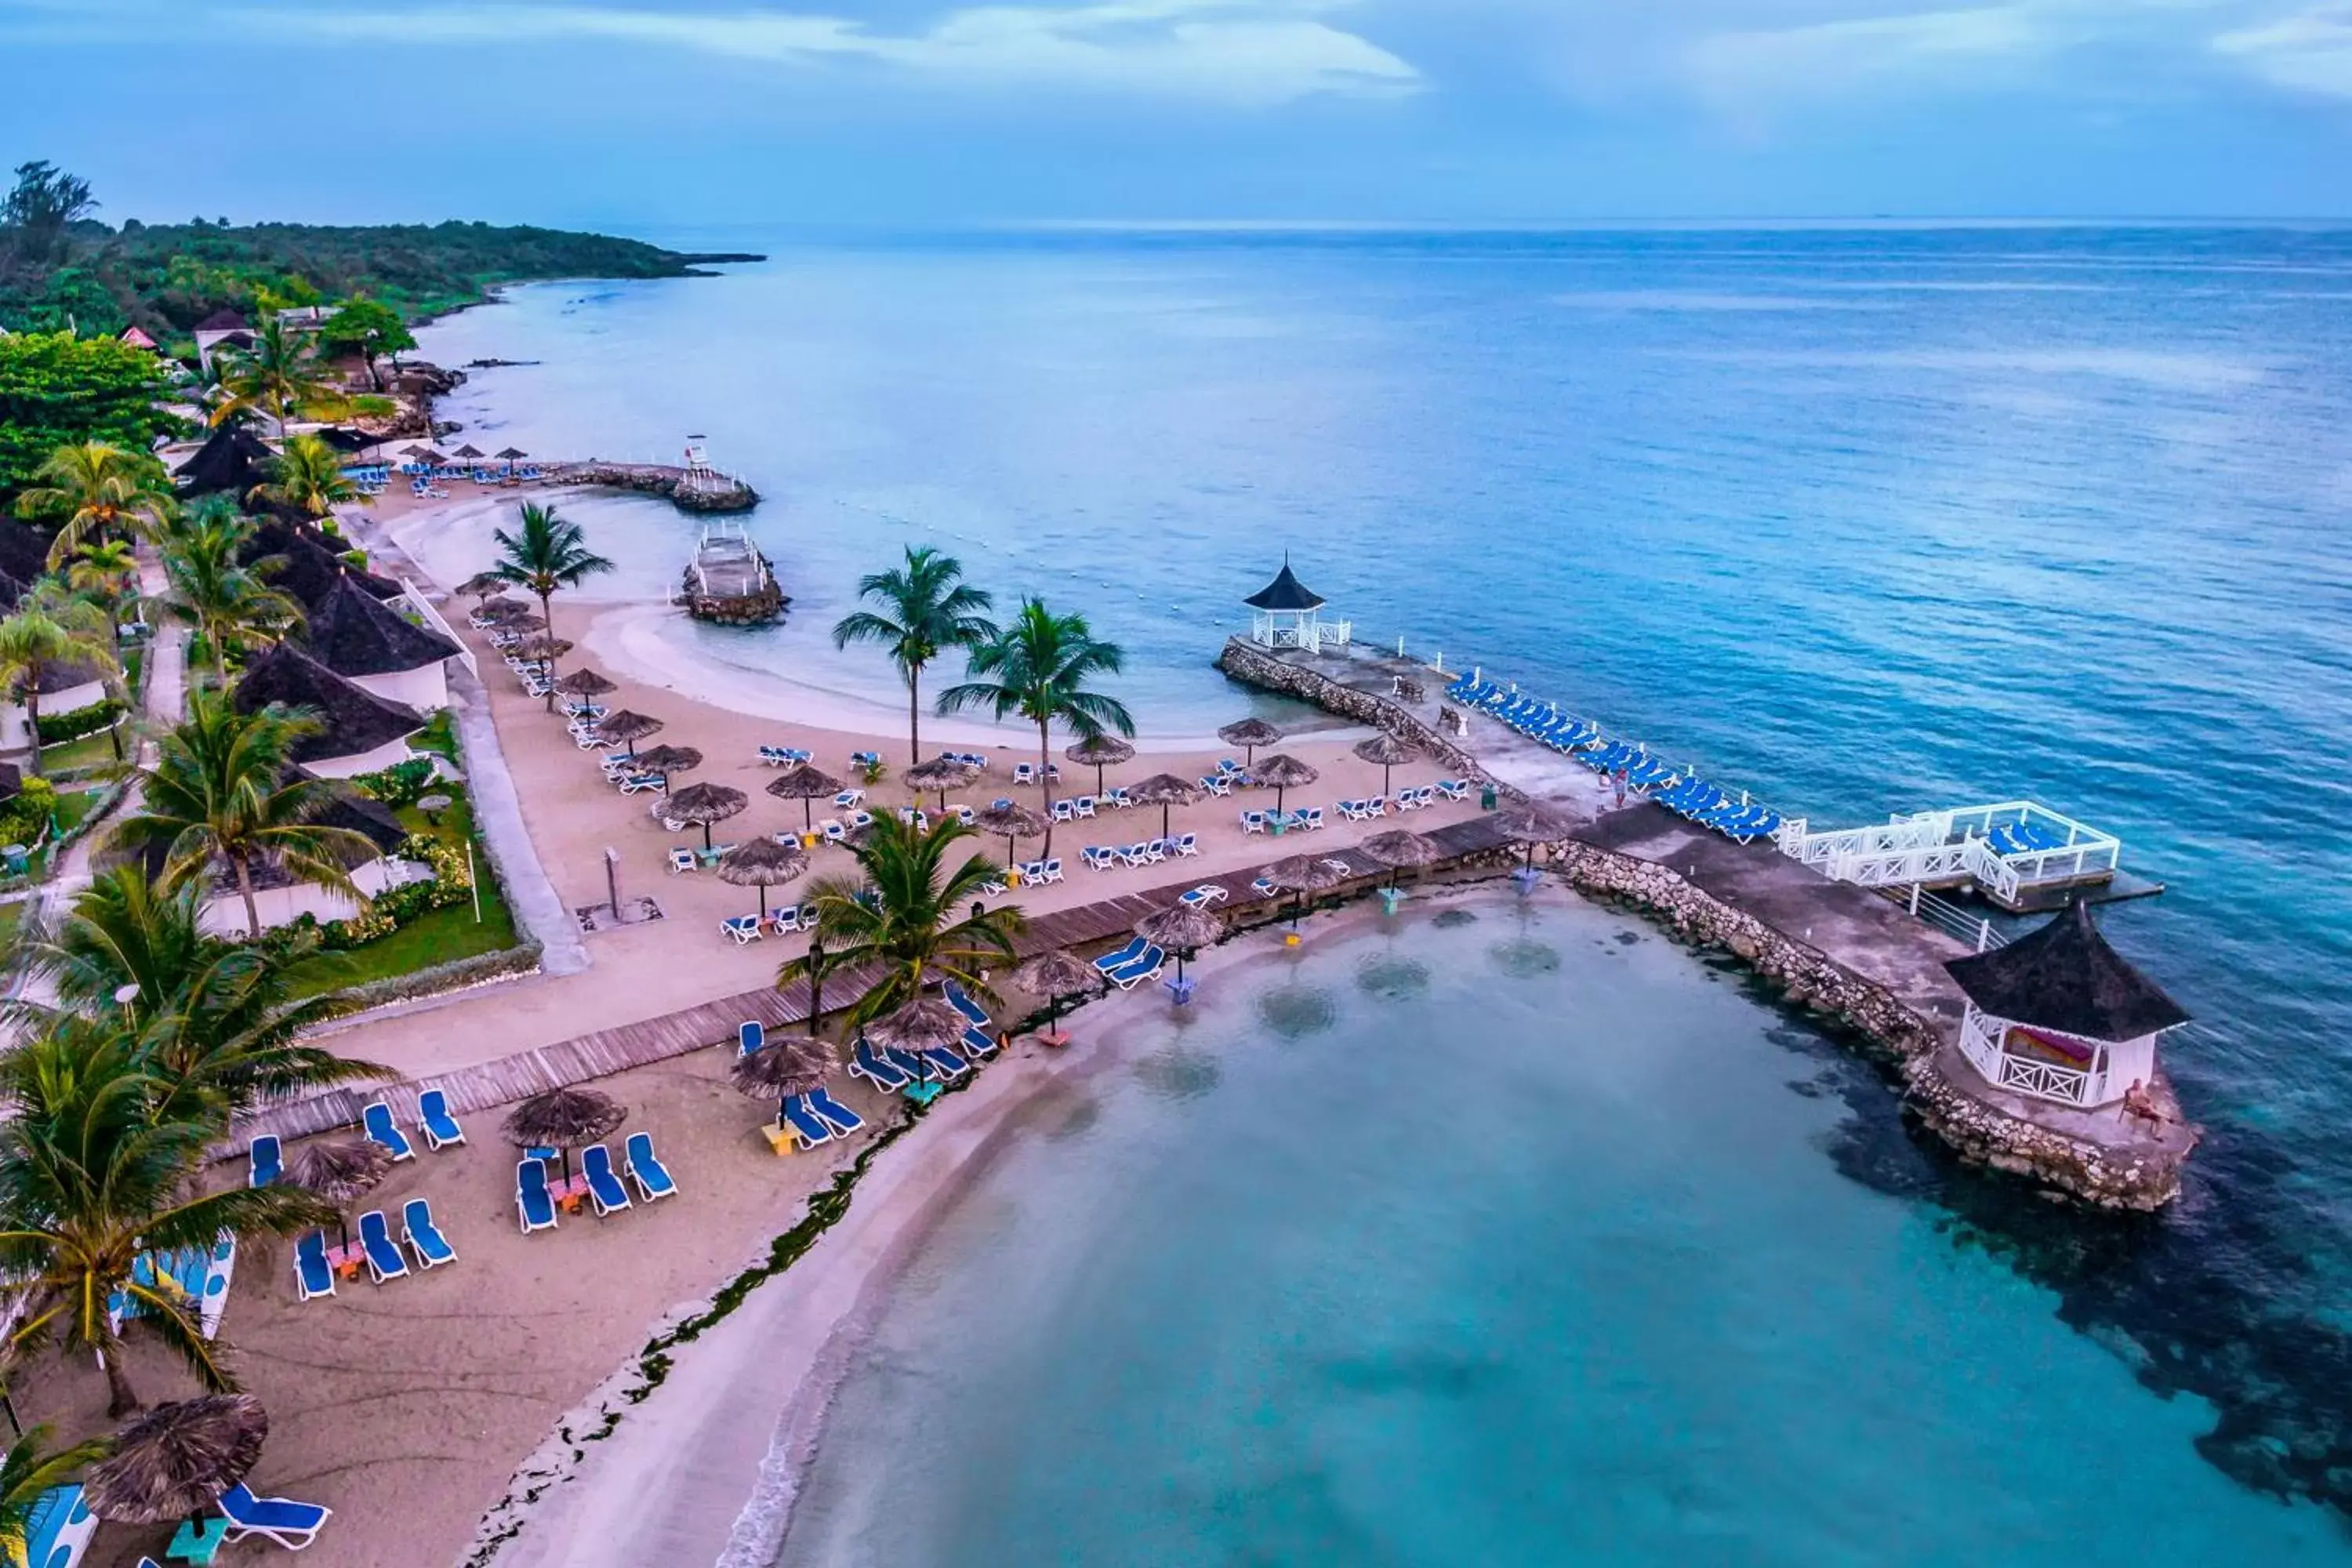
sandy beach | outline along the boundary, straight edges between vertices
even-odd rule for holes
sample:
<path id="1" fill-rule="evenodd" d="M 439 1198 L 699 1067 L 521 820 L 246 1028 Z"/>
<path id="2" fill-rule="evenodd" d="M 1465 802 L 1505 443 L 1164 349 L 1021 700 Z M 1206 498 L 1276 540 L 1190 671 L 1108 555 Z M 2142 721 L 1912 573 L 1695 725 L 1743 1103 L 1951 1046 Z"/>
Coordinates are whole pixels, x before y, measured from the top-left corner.
<path id="1" fill-rule="evenodd" d="M 457 1265 L 383 1286 L 347 1280 L 334 1299 L 297 1303 L 286 1244 L 256 1244 L 241 1256 L 224 1326 L 241 1378 L 273 1414 L 273 1435 L 253 1485 L 336 1510 L 306 1561 L 337 1566 L 471 1561 L 478 1527 L 511 1489 L 530 1493 L 604 1421 L 592 1396 L 631 1379 L 630 1363 L 663 1325 L 738 1276 L 803 1217 L 807 1199 L 902 1110 L 843 1074 L 833 1087 L 867 1120 L 869 1131 L 818 1152 L 778 1159 L 757 1130 L 770 1112 L 726 1083 L 729 1047 L 713 1046 L 597 1082 L 631 1109 L 625 1131 L 649 1130 L 682 1188 L 676 1199 L 600 1221 L 582 1213 L 551 1235 L 520 1236 L 513 1215 L 512 1156 L 491 1113 L 469 1115 L 465 1149 L 416 1155 L 355 1210 L 427 1196 L 459 1256 Z M 939 1173 L 1014 1135 L 1090 1062 L 1086 1043 L 1060 1056 L 1021 1041 L 874 1164 L 847 1228 L 709 1333 L 623 1425 L 735 1456 L 680 1478 L 654 1458 L 615 1460 L 631 1480 L 559 1489 L 566 1522 L 526 1529 L 499 1562 L 698 1562 L 711 1521 L 730 1522 L 751 1489 L 779 1414 L 931 1202 Z M 563 910 L 605 901 L 604 849 L 617 849 L 623 897 L 653 896 L 665 918 L 584 937 L 587 966 L 466 992 L 337 1028 L 334 1047 L 415 1078 L 472 1066 L 769 984 L 797 938 L 734 944 L 718 923 L 752 909 L 753 891 L 665 868 L 671 835 L 636 797 L 621 797 L 465 620 L 462 599 L 446 606 L 479 663 L 485 699 L 533 854 Z M 849 752 L 872 749 L 904 766 L 904 710 L 698 662 L 667 605 L 574 595 L 557 599 L 554 628 L 620 687 L 605 701 L 663 719 L 662 742 L 696 746 L 707 759 L 688 778 L 735 784 L 752 804 L 718 833 L 721 841 L 802 827 L 803 807 L 765 795 L 759 744 L 804 745 L 829 772 L 846 773 Z M 1283 840 L 1242 834 L 1236 813 L 1274 804 L 1251 793 L 1176 811 L 1172 826 L 1201 836 L 1198 860 L 1134 871 L 1086 871 L 1078 847 L 1156 836 L 1160 815 L 1148 810 L 1060 826 L 1052 849 L 1071 868 L 1065 882 L 1015 894 L 1032 915 L 1238 868 L 1402 825 L 1395 817 Z M 345 524 L 388 567 L 445 585 L 490 563 L 489 531 L 520 497 L 510 491 L 420 507 L 403 497 Z M 1349 753 L 1365 732 L 1328 723 L 1283 745 L 1322 774 L 1290 806 L 1377 793 L 1381 771 Z M 105 1388 L 86 1368 L 48 1360 L 13 1390 L 26 1419 L 94 1423 Z M 991 751 L 992 768 L 961 796 L 975 805 L 1012 794 L 1011 765 L 1034 757 L 1034 733 L 970 721 L 925 726 L 925 741 Z M 1205 773 L 1232 750 L 1208 739 L 1153 733 L 1143 712 L 1143 753 L 1108 779 Z M 693 1540 L 603 1552 L 621 1535 L 601 1510 L 693 1521 Z M 162 1552 L 165 1532 L 109 1528 L 90 1560 L 103 1568 Z M 186 1375 L 142 1341 L 135 1372 L 150 1399 L 183 1393 Z M 1149 989 L 1088 1012 L 1081 1037 L 1169 999 Z M 685 1489 L 693 1507 L 643 1509 L 645 1479 Z M 777 1363 L 739 1380 L 734 1345 L 749 1337 Z M 1428 829 L 1475 813 L 1475 803 L 1422 811 L 1401 823 Z M 908 802 L 893 778 L 871 790 L 875 810 Z M 1062 795 L 1091 792 L 1090 772 L 1066 763 Z M 816 875 L 851 869 L 845 852 L 819 849 Z M 805 1352 L 788 1382 L 773 1335 Z M 1426 763 L 1397 769 L 1399 785 L 1437 776 Z M 1003 1016 L 1020 1016 L 1040 999 L 1012 997 Z M 977 839 L 973 848 L 1001 859 L 1003 840 Z M 658 1437 L 628 1451 L 670 1452 Z"/>

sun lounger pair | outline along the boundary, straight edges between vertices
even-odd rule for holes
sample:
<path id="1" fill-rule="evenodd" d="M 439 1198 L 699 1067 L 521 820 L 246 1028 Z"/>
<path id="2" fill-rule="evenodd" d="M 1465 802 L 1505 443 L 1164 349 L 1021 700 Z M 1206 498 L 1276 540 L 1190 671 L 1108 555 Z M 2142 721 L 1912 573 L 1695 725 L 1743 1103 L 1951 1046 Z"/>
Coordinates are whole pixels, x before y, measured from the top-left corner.
<path id="1" fill-rule="evenodd" d="M 984 1028 L 992 1022 L 991 1016 L 960 984 L 950 982 L 945 988 L 945 998 L 975 1026 Z"/>
<path id="2" fill-rule="evenodd" d="M 1093 961 L 1096 970 L 1122 989 L 1126 989 L 1157 973 L 1164 962 L 1164 951 L 1139 936 L 1131 939 L 1122 949 Z"/>
<path id="3" fill-rule="evenodd" d="M 835 1136 L 835 1129 L 807 1103 L 804 1096 L 785 1096 L 781 1102 L 779 1124 L 791 1131 L 797 1146 L 803 1150 L 813 1149 L 829 1142 Z"/>

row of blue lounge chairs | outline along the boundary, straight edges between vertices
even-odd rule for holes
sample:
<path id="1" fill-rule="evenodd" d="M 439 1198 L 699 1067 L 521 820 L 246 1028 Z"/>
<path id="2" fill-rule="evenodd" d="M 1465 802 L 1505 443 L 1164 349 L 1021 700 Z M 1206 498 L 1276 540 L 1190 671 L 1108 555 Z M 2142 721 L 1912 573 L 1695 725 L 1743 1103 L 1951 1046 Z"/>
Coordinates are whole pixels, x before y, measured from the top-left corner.
<path id="1" fill-rule="evenodd" d="M 1748 802 L 1693 774 L 1682 773 L 1643 747 L 1627 742 L 1604 740 L 1598 726 L 1559 709 L 1556 705 L 1508 690 L 1496 681 L 1475 680 L 1465 674 L 1447 686 L 1447 699 L 1482 710 L 1527 736 L 1568 755 L 1603 776 L 1620 775 L 1630 788 L 1650 794 L 1648 798 L 1691 821 L 1743 843 L 1775 834 L 1782 822 L 1778 812 Z"/>
<path id="2" fill-rule="evenodd" d="M 89 1506 L 83 1485 L 71 1484 L 46 1489 L 33 1499 L 23 1519 L 22 1562 L 31 1568 L 75 1568 L 100 1522 Z M 256 1535 L 290 1551 L 300 1551 L 310 1545 L 333 1512 L 327 1507 L 286 1499 L 259 1497 L 242 1482 L 220 1493 L 215 1504 L 226 1524 L 212 1545 L 215 1549 Z M 137 1568 L 158 1568 L 152 1559 L 142 1556 Z"/>
<path id="3" fill-rule="evenodd" d="M 558 1205 L 555 1192 L 549 1184 L 547 1160 L 532 1155 L 518 1161 L 516 1199 L 520 1226 L 524 1235 L 558 1226 Z M 600 1142 L 581 1149 L 581 1179 L 589 1200 L 600 1218 L 633 1207 L 628 1189 L 615 1172 L 609 1149 Z M 647 1204 L 675 1194 L 677 1186 L 655 1152 L 650 1134 L 641 1131 L 629 1134 L 625 1142 L 624 1167 L 629 1182 Z"/>
<path id="4" fill-rule="evenodd" d="M 373 1209 L 361 1215 L 358 1224 L 359 1247 L 373 1281 L 379 1286 L 407 1276 L 410 1268 L 401 1247 L 394 1243 L 384 1212 Z M 456 1261 L 456 1253 L 433 1219 L 428 1200 L 421 1196 L 408 1200 L 403 1206 L 402 1239 L 423 1270 Z M 300 1300 L 334 1296 L 336 1272 L 323 1230 L 314 1230 L 297 1237 L 294 1269 Z"/>
<path id="5" fill-rule="evenodd" d="M 428 1147 L 436 1152 L 466 1143 L 464 1131 L 448 1108 L 446 1091 L 431 1088 L 419 1093 L 417 1126 Z M 395 1163 L 414 1158 L 414 1146 L 394 1121 L 388 1101 L 377 1100 L 364 1106 L 361 1123 L 363 1136 L 385 1148 Z M 282 1178 L 284 1167 L 281 1140 L 274 1133 L 255 1136 L 248 1144 L 250 1186 L 261 1188 Z"/>
<path id="6" fill-rule="evenodd" d="M 2065 847 L 2066 840 L 2053 829 L 2030 820 L 1995 825 L 1984 835 L 1987 845 L 1998 856 L 2035 853 Z"/>
<path id="7" fill-rule="evenodd" d="M 916 1098 L 927 1097 L 936 1086 L 961 1080 L 973 1065 L 993 1055 L 1000 1048 L 998 1040 L 988 1033 L 992 1016 L 961 986 L 951 983 L 946 988 L 947 1000 L 963 1015 L 968 1023 L 959 1042 L 962 1054 L 942 1047 L 911 1050 L 891 1047 L 877 1048 L 862 1035 L 854 1045 L 849 1071 L 853 1077 L 862 1078 L 885 1093 L 905 1092 Z"/>

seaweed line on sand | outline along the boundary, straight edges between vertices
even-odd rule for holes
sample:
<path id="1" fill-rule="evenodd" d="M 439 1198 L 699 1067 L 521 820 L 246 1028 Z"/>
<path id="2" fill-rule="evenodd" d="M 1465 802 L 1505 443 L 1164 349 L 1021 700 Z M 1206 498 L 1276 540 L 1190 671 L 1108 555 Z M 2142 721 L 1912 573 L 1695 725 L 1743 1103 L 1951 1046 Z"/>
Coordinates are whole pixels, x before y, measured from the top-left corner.
<path id="1" fill-rule="evenodd" d="M 701 1301 L 664 1321 L 642 1348 L 562 1419 L 549 1437 L 518 1466 L 505 1495 L 486 1512 L 460 1562 L 461 1568 L 486 1568 L 527 1528 L 533 1507 L 550 1491 L 570 1481 L 587 1456 L 586 1446 L 612 1436 L 630 1407 L 643 1403 L 667 1380 L 677 1347 L 690 1343 L 729 1316 L 761 1285 L 789 1270 L 847 1213 L 856 1185 L 876 1156 L 917 1126 L 929 1107 L 910 1103 L 906 1117 L 882 1131 L 823 1188 L 809 1196 L 803 1218 L 771 1241 L 765 1256 L 745 1268 Z M 943 1093 L 961 1092 L 964 1083 L 943 1089 Z"/>

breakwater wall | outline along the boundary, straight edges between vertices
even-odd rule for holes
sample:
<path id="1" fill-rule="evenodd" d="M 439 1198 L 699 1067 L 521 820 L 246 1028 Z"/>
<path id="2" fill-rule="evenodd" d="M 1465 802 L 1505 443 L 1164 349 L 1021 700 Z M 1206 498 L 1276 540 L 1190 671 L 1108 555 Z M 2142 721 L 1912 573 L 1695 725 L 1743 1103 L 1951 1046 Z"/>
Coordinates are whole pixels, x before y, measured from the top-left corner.
<path id="1" fill-rule="evenodd" d="M 695 471 L 677 466 L 592 461 L 554 466 L 550 474 L 554 483 L 614 489 L 663 497 L 688 512 L 717 514 L 749 510 L 759 503 L 759 495 L 749 484 L 730 477 Z"/>
<path id="2" fill-rule="evenodd" d="M 1543 847 L 1545 868 L 1583 895 L 1628 906 L 1690 945 L 1726 952 L 1790 1006 L 1842 1028 L 1899 1079 L 1906 1110 L 1963 1159 L 2015 1174 L 2102 1208 L 2153 1211 L 2177 1197 L 2193 1131 L 2168 1141 L 2132 1136 L 2118 1121 L 2114 1137 L 2084 1135 L 2058 1121 L 2088 1122 L 2084 1114 L 2053 1109 L 2050 1121 L 2037 1120 L 2031 1102 L 1997 1098 L 1958 1052 L 1955 1019 L 1941 1020 L 1778 923 L 1727 902 L 1666 863 L 1566 835 Z M 1400 703 L 1235 637 L 1215 661 L 1227 677 L 1381 730 L 1421 748 L 1448 770 L 1493 784 L 1507 798 L 1526 799 L 1524 793 L 1482 769 L 1475 755 Z M 1516 860 L 1517 851 L 1506 845 L 1457 864 L 1490 859 L 1497 868 Z M 2150 1089 L 2166 1108 L 2176 1103 L 2160 1070 Z M 1936 933 L 1921 925 L 1916 940 L 1932 946 Z M 1820 897 L 1832 897 L 1832 884 L 1820 882 Z M 1813 877 L 1781 860 L 1790 876 Z M 1780 861 L 1774 850 L 1752 851 Z"/>

